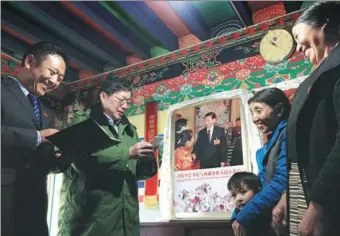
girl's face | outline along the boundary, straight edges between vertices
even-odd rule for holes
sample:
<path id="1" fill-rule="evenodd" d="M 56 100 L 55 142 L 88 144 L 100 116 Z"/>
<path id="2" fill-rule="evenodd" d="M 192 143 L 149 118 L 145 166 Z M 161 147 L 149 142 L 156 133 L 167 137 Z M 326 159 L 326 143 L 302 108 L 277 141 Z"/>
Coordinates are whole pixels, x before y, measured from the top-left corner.
<path id="1" fill-rule="evenodd" d="M 185 145 L 186 147 L 190 147 L 193 146 L 194 142 L 194 136 L 192 136 L 190 140 L 187 141 Z"/>
<path id="2" fill-rule="evenodd" d="M 278 107 L 274 108 L 264 103 L 258 102 L 253 102 L 248 106 L 250 106 L 250 110 L 252 117 L 253 122 L 257 127 L 260 132 L 265 134 L 269 132 L 274 130 L 277 125 L 280 121 L 281 114 L 280 116 L 277 111 Z"/>
<path id="3" fill-rule="evenodd" d="M 242 209 L 249 200 L 253 198 L 255 194 L 253 190 L 246 190 L 238 192 L 234 198 L 235 200 L 235 204 L 237 208 Z"/>

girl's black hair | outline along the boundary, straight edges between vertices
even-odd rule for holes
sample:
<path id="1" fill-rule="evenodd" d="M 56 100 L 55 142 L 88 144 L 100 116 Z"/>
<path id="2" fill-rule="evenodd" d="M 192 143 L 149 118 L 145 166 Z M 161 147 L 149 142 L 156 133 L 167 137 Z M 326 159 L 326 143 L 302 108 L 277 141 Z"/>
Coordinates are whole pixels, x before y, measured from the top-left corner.
<path id="1" fill-rule="evenodd" d="M 289 114 L 291 109 L 291 105 L 289 100 L 285 94 L 281 89 L 275 88 L 267 88 L 262 90 L 261 90 L 248 100 L 248 104 L 255 102 L 260 103 L 264 103 L 268 105 L 273 108 L 280 103 L 282 104 L 284 110 L 281 119 L 288 119 Z"/>
<path id="2" fill-rule="evenodd" d="M 301 15 L 294 24 L 295 25 L 303 23 L 312 27 L 313 28 L 320 28 L 324 25 L 327 25 L 324 29 L 325 37 L 325 43 L 332 43 L 340 41 L 340 3 L 335 1 L 321 1 L 315 3 L 308 7 L 303 11 Z"/>
<path id="3" fill-rule="evenodd" d="M 259 192 L 261 190 L 262 186 L 259 177 L 253 173 L 249 172 L 240 172 L 233 174 L 229 180 L 227 186 L 233 197 L 235 197 L 237 193 L 242 193 L 251 190 L 255 193 Z"/>

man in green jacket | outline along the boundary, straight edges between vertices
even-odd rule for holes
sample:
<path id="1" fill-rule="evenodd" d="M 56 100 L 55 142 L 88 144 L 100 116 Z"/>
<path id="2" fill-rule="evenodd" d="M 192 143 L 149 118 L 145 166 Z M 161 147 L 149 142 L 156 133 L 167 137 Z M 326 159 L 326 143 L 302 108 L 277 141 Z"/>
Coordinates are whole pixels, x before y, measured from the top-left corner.
<path id="1" fill-rule="evenodd" d="M 71 124 L 75 124 L 90 118 L 95 119 L 109 135 L 119 139 L 120 143 L 88 156 L 81 158 L 64 173 L 63 185 L 61 191 L 61 206 L 59 216 L 59 236 L 140 236 L 138 192 L 137 181 L 148 179 L 157 173 L 157 166 L 154 156 L 154 147 L 148 142 L 139 142 L 136 129 L 128 120 L 124 113 L 130 104 L 131 90 L 125 82 L 116 78 L 110 78 L 103 83 L 99 95 L 100 103 L 96 105 L 90 110 L 76 112 Z"/>

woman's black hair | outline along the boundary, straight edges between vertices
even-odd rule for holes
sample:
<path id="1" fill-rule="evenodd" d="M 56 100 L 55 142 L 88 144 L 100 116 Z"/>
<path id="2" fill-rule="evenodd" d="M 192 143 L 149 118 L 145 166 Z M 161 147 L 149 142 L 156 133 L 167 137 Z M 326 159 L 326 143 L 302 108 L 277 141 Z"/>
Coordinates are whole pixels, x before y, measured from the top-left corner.
<path id="1" fill-rule="evenodd" d="M 263 103 L 268 105 L 273 108 L 277 105 L 281 103 L 283 107 L 283 115 L 282 113 L 281 119 L 288 119 L 289 114 L 291 109 L 291 105 L 289 100 L 285 94 L 281 89 L 275 88 L 267 88 L 258 92 L 252 97 L 248 100 L 248 104 L 253 103 L 251 102 Z"/>
<path id="2" fill-rule="evenodd" d="M 240 172 L 233 174 L 229 180 L 227 185 L 228 189 L 234 197 L 235 197 L 237 193 L 241 193 L 246 191 L 251 190 L 255 193 L 259 192 L 261 190 L 262 186 L 259 177 L 253 173 L 249 172 Z"/>
<path id="3" fill-rule="evenodd" d="M 175 132 L 178 132 L 182 130 L 182 128 L 187 126 L 188 120 L 184 118 L 181 118 L 175 121 Z"/>
<path id="4" fill-rule="evenodd" d="M 325 43 L 332 43 L 340 41 L 340 3 L 335 1 L 321 1 L 313 4 L 305 9 L 297 20 L 294 24 L 295 25 L 303 23 L 314 28 L 320 28 L 324 25 L 326 25 L 324 29 L 325 39 Z"/>
<path id="5" fill-rule="evenodd" d="M 186 142 L 191 140 L 193 135 L 193 131 L 190 129 L 186 129 L 188 130 L 183 130 L 178 136 L 179 140 L 177 140 L 176 147 L 176 148 L 180 147 L 185 146 Z"/>

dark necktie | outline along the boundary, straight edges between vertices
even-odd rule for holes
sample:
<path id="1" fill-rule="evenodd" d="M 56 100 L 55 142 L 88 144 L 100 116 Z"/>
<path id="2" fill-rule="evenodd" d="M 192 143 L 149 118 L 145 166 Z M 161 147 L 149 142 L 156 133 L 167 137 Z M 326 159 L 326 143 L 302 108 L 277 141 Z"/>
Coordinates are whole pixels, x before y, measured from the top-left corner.
<path id="1" fill-rule="evenodd" d="M 210 143 L 211 141 L 211 132 L 209 128 L 208 130 L 208 139 Z"/>
<path id="2" fill-rule="evenodd" d="M 37 98 L 38 97 L 32 94 L 28 94 L 27 96 L 29 100 L 33 110 L 33 112 L 35 116 L 39 126 L 41 126 L 41 121 L 40 112 L 39 103 Z"/>

